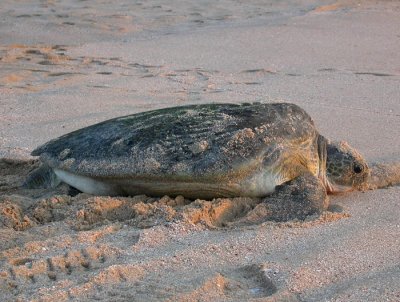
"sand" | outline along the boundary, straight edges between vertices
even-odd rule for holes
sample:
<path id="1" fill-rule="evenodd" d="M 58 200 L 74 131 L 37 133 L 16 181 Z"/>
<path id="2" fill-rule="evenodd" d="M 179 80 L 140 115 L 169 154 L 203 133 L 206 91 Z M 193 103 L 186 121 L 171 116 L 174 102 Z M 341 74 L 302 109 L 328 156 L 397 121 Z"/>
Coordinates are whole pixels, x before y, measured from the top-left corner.
<path id="1" fill-rule="evenodd" d="M 227 1 L 163 2 L 156 0 L 142 2 L 124 1 L 19 1 L 3 0 L 0 7 L 0 301 L 370 301 L 400 301 L 400 243 L 399 186 L 335 196 L 331 196 L 332 210 L 306 220 L 281 223 L 265 221 L 260 200 L 244 198 L 191 201 L 182 197 L 105 197 L 82 194 L 64 185 L 48 190 L 24 190 L 20 186 L 27 174 L 39 164 L 30 154 L 33 149 L 48 140 L 82 127 L 110 118 L 156 108 L 210 102 L 291 101 L 305 108 L 314 119 L 320 132 L 332 140 L 345 140 L 354 146 L 371 162 L 399 162 L 400 148 L 400 4 L 396 1 Z"/>

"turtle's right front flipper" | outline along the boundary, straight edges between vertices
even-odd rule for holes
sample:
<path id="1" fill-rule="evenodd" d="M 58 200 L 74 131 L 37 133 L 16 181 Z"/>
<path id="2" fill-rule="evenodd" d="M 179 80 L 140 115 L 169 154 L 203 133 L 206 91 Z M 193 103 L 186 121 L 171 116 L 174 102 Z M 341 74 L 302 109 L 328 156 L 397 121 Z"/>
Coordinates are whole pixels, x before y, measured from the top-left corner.
<path id="1" fill-rule="evenodd" d="M 60 184 L 60 180 L 59 179 L 54 172 L 52 168 L 45 164 L 44 164 L 29 174 L 22 186 L 22 187 L 28 189 L 42 189 L 53 188 Z"/>
<path id="2" fill-rule="evenodd" d="M 279 221 L 286 221 L 296 219 L 303 220 L 308 216 L 322 213 L 322 211 L 326 210 L 329 202 L 326 189 L 319 179 L 310 173 L 305 173 L 290 181 L 276 187 L 275 192 L 263 199 L 263 201 L 269 214 L 266 220 Z"/>

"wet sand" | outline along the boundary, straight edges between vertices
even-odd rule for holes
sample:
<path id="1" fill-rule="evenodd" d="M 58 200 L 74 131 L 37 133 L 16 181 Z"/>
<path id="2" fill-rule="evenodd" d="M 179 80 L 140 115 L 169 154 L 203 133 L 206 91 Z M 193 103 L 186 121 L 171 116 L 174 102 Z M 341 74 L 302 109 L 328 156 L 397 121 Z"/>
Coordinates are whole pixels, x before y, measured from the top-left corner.
<path id="1" fill-rule="evenodd" d="M 290 101 L 304 107 L 314 119 L 320 132 L 332 140 L 345 140 L 357 148 L 371 162 L 399 162 L 400 150 L 400 4 L 396 1 L 297 1 L 261 2 L 205 1 L 187 4 L 172 0 L 167 4 L 155 0 L 143 2 L 121 1 L 15 1 L 4 0 L 0 5 L 0 233 L 0 301 L 85 301 L 89 300 L 116 301 L 400 301 L 400 248 L 399 187 L 332 196 L 331 201 L 341 212 L 325 212 L 320 218 L 312 217 L 305 222 L 293 221 L 282 223 L 263 221 L 258 200 L 242 198 L 192 201 L 182 198 L 137 196 L 113 198 L 80 194 L 63 185 L 53 190 L 24 190 L 18 187 L 37 163 L 29 154 L 36 147 L 48 140 L 82 127 L 114 117 L 162 107 L 210 102 Z"/>

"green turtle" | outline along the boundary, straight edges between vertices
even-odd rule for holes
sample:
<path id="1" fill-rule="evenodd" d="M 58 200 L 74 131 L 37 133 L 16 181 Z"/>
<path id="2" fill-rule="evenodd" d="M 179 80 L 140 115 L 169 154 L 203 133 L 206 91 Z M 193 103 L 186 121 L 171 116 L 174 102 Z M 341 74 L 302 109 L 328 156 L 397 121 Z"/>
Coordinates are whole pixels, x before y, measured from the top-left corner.
<path id="1" fill-rule="evenodd" d="M 197 198 L 236 197 L 240 196 L 265 198 L 266 202 L 278 197 L 282 205 L 296 204 L 306 208 L 299 217 L 323 210 L 327 205 L 326 194 L 362 188 L 369 176 L 369 168 L 362 156 L 345 142 L 331 142 L 318 132 L 311 117 L 297 105 L 289 103 L 243 103 L 239 104 L 211 104 L 191 105 L 148 111 L 112 119 L 72 132 L 50 141 L 34 150 L 31 155 L 40 157 L 43 165 L 29 176 L 25 185 L 31 187 L 45 184 L 56 185 L 62 181 L 83 192 L 100 195 L 128 195 L 146 194 L 151 196 L 180 195 L 193 199 Z"/>

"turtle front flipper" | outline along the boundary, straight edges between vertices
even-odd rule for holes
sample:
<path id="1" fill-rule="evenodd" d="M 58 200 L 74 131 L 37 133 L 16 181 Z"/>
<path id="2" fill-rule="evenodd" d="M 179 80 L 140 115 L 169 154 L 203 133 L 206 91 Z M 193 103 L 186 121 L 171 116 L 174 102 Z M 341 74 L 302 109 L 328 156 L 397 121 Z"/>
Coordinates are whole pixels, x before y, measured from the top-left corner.
<path id="1" fill-rule="evenodd" d="M 286 221 L 296 219 L 303 220 L 308 216 L 316 214 L 320 214 L 323 210 L 327 209 L 329 203 L 326 189 L 322 182 L 316 177 L 310 173 L 306 172 L 292 180 L 276 187 L 275 192 L 263 199 L 268 215 L 267 220 L 280 221 Z"/>

